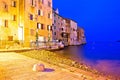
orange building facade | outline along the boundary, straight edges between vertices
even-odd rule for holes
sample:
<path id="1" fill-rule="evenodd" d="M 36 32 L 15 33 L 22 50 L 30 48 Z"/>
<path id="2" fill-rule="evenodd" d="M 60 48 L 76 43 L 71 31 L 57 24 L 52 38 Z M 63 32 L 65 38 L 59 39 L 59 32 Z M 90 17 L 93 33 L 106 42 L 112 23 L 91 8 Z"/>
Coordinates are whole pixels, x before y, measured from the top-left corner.
<path id="1" fill-rule="evenodd" d="M 15 41 L 16 42 L 22 45 L 22 46 L 29 47 L 31 41 L 37 41 L 35 40 L 42 41 L 47 41 L 52 40 L 52 32 L 51 28 L 52 24 L 52 0 L 0 0 L 1 7 L 0 8 L 0 46 L 4 47 L 3 48 L 7 45 L 13 45 Z"/>

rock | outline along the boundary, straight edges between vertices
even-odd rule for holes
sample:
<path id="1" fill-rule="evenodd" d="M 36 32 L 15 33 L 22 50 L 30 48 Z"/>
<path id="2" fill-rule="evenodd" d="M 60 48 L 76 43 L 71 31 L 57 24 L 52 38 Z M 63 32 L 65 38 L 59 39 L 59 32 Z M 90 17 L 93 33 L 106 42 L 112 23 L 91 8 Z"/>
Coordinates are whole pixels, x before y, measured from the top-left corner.
<path id="1" fill-rule="evenodd" d="M 44 64 L 34 64 L 33 67 L 33 71 L 36 71 L 41 72 L 45 70 L 45 68 Z"/>

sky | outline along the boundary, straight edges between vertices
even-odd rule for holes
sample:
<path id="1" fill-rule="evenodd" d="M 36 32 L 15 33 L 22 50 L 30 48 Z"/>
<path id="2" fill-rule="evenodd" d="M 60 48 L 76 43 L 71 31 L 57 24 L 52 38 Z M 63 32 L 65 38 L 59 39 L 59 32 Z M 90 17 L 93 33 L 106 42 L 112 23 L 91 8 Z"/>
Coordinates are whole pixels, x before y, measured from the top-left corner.
<path id="1" fill-rule="evenodd" d="M 120 0 L 53 0 L 53 8 L 58 8 L 59 10 L 60 15 L 64 16 L 64 17 L 73 19 L 74 20 L 78 23 L 78 26 L 83 27 L 85 31 L 85 34 L 87 41 L 115 41 L 120 40 Z"/>

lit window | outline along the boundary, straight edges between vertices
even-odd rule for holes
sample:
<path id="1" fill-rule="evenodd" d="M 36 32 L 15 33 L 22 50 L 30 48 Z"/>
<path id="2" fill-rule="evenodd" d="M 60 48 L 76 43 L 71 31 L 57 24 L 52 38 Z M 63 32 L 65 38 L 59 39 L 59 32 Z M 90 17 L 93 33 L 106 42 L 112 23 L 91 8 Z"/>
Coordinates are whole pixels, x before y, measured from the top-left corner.
<path id="1" fill-rule="evenodd" d="M 52 30 L 52 26 L 48 25 L 47 26 L 47 30 Z"/>
<path id="2" fill-rule="evenodd" d="M 39 23 L 37 23 L 37 29 L 44 29 L 44 25 Z"/>
<path id="3" fill-rule="evenodd" d="M 16 7 L 16 1 L 12 1 L 12 7 Z"/>

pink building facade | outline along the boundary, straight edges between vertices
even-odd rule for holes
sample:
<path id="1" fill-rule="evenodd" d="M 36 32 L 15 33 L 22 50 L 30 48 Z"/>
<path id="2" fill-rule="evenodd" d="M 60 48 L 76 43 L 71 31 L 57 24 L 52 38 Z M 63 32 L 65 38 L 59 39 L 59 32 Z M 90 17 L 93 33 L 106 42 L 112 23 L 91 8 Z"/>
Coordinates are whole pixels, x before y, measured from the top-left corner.
<path id="1" fill-rule="evenodd" d="M 68 45 L 76 45 L 77 41 L 77 22 L 76 22 L 72 20 L 70 20 L 70 44 Z"/>
<path id="2" fill-rule="evenodd" d="M 65 46 L 72 45 L 78 45 L 86 43 L 85 35 L 84 34 L 84 30 L 81 28 L 79 28 L 77 22 L 76 22 L 73 20 L 66 18 L 63 17 L 59 15 L 59 13 L 58 9 L 52 11 L 54 12 L 51 14 L 53 14 L 52 19 L 53 17 L 53 21 L 52 25 L 53 23 L 52 28 L 52 37 L 53 41 L 61 41 Z"/>
<path id="3" fill-rule="evenodd" d="M 66 32 L 66 23 L 65 19 L 61 16 L 59 14 L 58 8 L 57 10 L 53 10 L 53 23 L 52 27 L 53 25 L 52 30 L 52 35 L 53 41 L 59 41 L 63 42 L 64 45 L 68 45 L 67 38 L 68 40 Z"/>
<path id="4" fill-rule="evenodd" d="M 77 42 L 78 40 L 77 45 L 84 44 L 86 43 L 86 39 L 84 29 L 79 27 L 78 26 L 77 33 Z"/>

